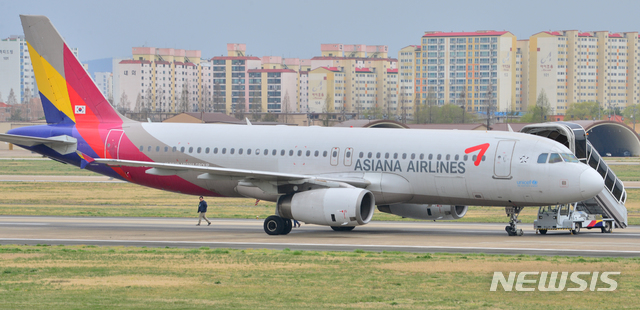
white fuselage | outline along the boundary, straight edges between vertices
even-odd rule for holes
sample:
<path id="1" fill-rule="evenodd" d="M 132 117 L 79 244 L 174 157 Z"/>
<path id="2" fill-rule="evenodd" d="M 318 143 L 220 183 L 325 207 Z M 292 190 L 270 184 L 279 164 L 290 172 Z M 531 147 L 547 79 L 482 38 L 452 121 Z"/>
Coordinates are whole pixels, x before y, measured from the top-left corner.
<path id="1" fill-rule="evenodd" d="M 411 203 L 512 206 L 546 205 L 584 200 L 585 188 L 580 187 L 581 178 L 586 179 L 583 173 L 591 173 L 600 178 L 592 169 L 582 163 L 536 163 L 540 153 L 571 153 L 566 147 L 554 141 L 536 136 L 509 132 L 386 129 L 380 128 L 343 128 L 186 124 L 133 123 L 124 131 L 131 141 L 155 162 L 190 165 L 196 165 L 332 177 L 367 179 L 371 184 L 366 188 L 375 194 L 376 204 Z M 239 180 L 200 180 L 197 172 L 186 172 L 179 176 L 192 183 L 225 196 L 240 196 L 236 189 Z M 483 159 L 475 166 L 474 161 L 480 150 L 464 153 L 467 149 L 489 143 Z M 132 159 L 121 153 L 118 159 Z"/>

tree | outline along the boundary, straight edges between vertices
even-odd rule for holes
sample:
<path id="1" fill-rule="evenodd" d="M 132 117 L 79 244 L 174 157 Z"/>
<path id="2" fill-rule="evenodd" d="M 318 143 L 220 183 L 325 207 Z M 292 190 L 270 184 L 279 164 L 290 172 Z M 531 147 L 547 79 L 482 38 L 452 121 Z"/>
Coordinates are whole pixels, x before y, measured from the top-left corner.
<path id="1" fill-rule="evenodd" d="M 331 115 L 329 114 L 333 113 L 334 109 L 333 102 L 333 98 L 331 94 L 327 94 L 323 108 L 323 112 L 325 116 L 325 118 L 323 121 L 323 126 L 328 127 L 330 123 Z"/>
<path id="2" fill-rule="evenodd" d="M 530 123 L 538 123 L 545 122 L 547 117 L 549 114 L 550 109 L 547 97 L 543 89 L 541 91 L 536 101 L 536 106 L 529 106 L 527 113 L 521 118 L 521 122 Z"/>
<path id="3" fill-rule="evenodd" d="M 246 102 L 244 93 L 244 89 L 243 89 L 239 91 L 237 101 L 235 105 L 234 106 L 234 115 L 237 119 L 242 120 L 244 119 L 245 108 Z"/>
<path id="4" fill-rule="evenodd" d="M 489 79 L 489 84 L 488 82 L 486 97 L 485 101 L 487 102 L 487 129 L 491 128 L 490 127 L 491 121 L 491 116 L 493 112 L 493 94 L 494 96 L 493 86 L 491 82 L 491 79 Z"/>
<path id="5" fill-rule="evenodd" d="M 26 87 L 24 92 L 23 99 L 22 103 L 25 104 L 30 104 L 31 102 L 32 96 L 30 88 Z"/>
<path id="6" fill-rule="evenodd" d="M 1 91 L 0 94 L 0 102 L 3 102 L 2 95 Z"/>
<path id="7" fill-rule="evenodd" d="M 221 86 L 219 82 L 215 82 L 214 84 L 213 101 L 213 112 L 222 112 L 226 114 L 226 109 L 224 103 L 224 98 L 223 100 L 221 93 Z"/>
<path id="8" fill-rule="evenodd" d="M 144 101 L 141 112 L 147 112 L 151 110 L 153 106 L 154 102 L 154 100 L 151 85 L 149 85 L 145 93 L 146 94 L 144 100 Z"/>
<path id="9" fill-rule="evenodd" d="M 188 80 L 183 83 L 181 94 L 179 108 L 175 110 L 181 113 L 185 113 L 188 112 L 189 108 L 189 89 L 188 91 L 189 85 Z"/>
<path id="10" fill-rule="evenodd" d="M 14 105 L 18 104 L 18 102 L 15 95 L 13 88 L 11 88 L 10 91 L 9 96 L 6 103 L 9 105 Z"/>
<path id="11" fill-rule="evenodd" d="M 11 110 L 11 115 L 9 120 L 14 121 L 23 121 L 22 114 L 22 109 L 20 106 L 16 105 L 12 105 Z"/>
<path id="12" fill-rule="evenodd" d="M 255 90 L 252 93 L 252 97 L 251 102 L 250 109 L 252 113 L 252 119 L 255 121 L 260 121 L 261 117 L 262 108 L 261 99 L 258 95 L 259 91 Z"/>
<path id="13" fill-rule="evenodd" d="M 429 86 L 428 88 L 427 99 L 428 119 L 428 123 L 433 123 L 433 113 L 432 108 L 437 105 L 437 95 L 435 91 L 436 90 L 436 86 Z"/>
<path id="14" fill-rule="evenodd" d="M 406 124 L 407 119 L 406 106 L 406 92 L 403 87 L 402 89 L 401 87 L 400 94 L 400 102 L 401 106 L 400 108 L 401 118 L 401 122 L 404 124 Z"/>
<path id="15" fill-rule="evenodd" d="M 627 106 L 623 112 L 623 114 L 627 119 L 633 123 L 633 129 L 635 132 L 635 125 L 637 121 L 638 117 L 640 117 L 640 107 L 637 103 L 633 105 Z"/>
<path id="16" fill-rule="evenodd" d="M 134 111 L 137 112 L 141 112 L 144 108 L 144 102 L 142 98 L 142 94 L 140 93 L 138 93 L 136 100 Z"/>
<path id="17" fill-rule="evenodd" d="M 289 91 L 286 91 L 284 99 L 283 98 L 282 108 L 281 110 L 284 116 L 284 123 L 288 123 L 288 115 L 290 111 L 290 106 L 289 108 L 290 102 L 290 98 L 288 92 Z"/>
<path id="18" fill-rule="evenodd" d="M 212 100 L 211 92 L 209 88 L 209 86 L 203 88 L 203 94 L 202 98 L 203 104 L 204 105 L 202 109 L 203 112 L 212 112 L 213 107 Z"/>
<path id="19" fill-rule="evenodd" d="M 459 98 L 459 100 L 460 106 L 463 112 L 462 115 L 462 123 L 465 123 L 466 105 L 466 86 L 463 86 L 461 91 L 458 96 Z"/>
<path id="20" fill-rule="evenodd" d="M 119 103 L 120 107 L 125 110 L 125 111 L 129 109 L 129 101 L 127 96 L 125 92 L 122 92 Z"/>
<path id="21" fill-rule="evenodd" d="M 421 124 L 425 122 L 425 118 L 422 117 L 422 114 L 424 114 L 424 110 L 421 108 L 422 104 L 421 100 L 420 99 L 420 94 L 416 92 L 415 94 L 414 103 L 414 122 L 417 124 Z"/>
<path id="22" fill-rule="evenodd" d="M 594 118 L 598 116 L 601 112 L 600 107 L 598 103 L 593 101 L 588 102 L 572 103 L 566 111 L 564 120 L 585 120 Z"/>

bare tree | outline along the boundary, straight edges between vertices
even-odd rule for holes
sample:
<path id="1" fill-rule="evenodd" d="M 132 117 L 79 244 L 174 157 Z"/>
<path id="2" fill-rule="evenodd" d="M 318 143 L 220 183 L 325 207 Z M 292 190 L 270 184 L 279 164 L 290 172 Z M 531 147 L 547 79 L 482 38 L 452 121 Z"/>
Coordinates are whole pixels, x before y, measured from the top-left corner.
<path id="1" fill-rule="evenodd" d="M 406 124 L 407 119 L 406 108 L 407 108 L 406 101 L 406 92 L 404 88 L 402 87 L 400 91 L 400 102 L 401 108 L 400 107 L 401 118 L 401 122 L 404 124 Z"/>
<path id="2" fill-rule="evenodd" d="M 142 94 L 140 93 L 138 93 L 136 100 L 134 111 L 135 112 L 141 112 L 144 108 L 144 102 L 142 98 Z"/>
<path id="3" fill-rule="evenodd" d="M 244 92 L 244 90 L 239 90 L 238 97 L 236 104 L 234 106 L 234 115 L 237 119 L 242 120 L 244 119 L 245 108 L 246 102 Z"/>
<path id="4" fill-rule="evenodd" d="M 489 82 L 487 87 L 486 98 L 485 100 L 487 104 L 487 130 L 490 130 L 491 116 L 493 108 L 492 107 L 492 101 L 494 92 L 493 90 L 493 86 L 491 82 L 491 79 L 489 79 Z"/>
<path id="5" fill-rule="evenodd" d="M 433 123 L 433 112 L 432 110 L 434 105 L 437 105 L 437 101 L 436 86 L 428 86 L 427 100 L 428 110 L 428 121 L 429 123 Z"/>
<path id="6" fill-rule="evenodd" d="M 323 108 L 323 113 L 325 114 L 325 118 L 323 121 L 323 126 L 329 126 L 331 117 L 331 113 L 333 113 L 334 109 L 333 102 L 333 98 L 331 94 L 327 94 Z"/>
<path id="7" fill-rule="evenodd" d="M 142 110 L 139 112 L 146 111 L 150 111 L 155 101 L 153 97 L 151 85 L 150 87 L 150 84 L 145 93 L 146 94 L 144 100 L 144 102 L 142 106 Z"/>
<path id="8" fill-rule="evenodd" d="M 289 96 L 288 91 L 286 91 L 285 96 L 282 103 L 282 108 L 281 110 L 284 116 L 284 123 L 288 123 L 288 115 L 290 111 L 290 106 L 289 108 L 290 103 L 290 99 Z"/>
<path id="9" fill-rule="evenodd" d="M 211 92 L 208 87 L 204 87 L 203 90 L 203 94 L 202 99 L 204 106 L 202 109 L 203 112 L 212 112 L 213 107 L 212 104 L 212 99 Z"/>
<path id="10" fill-rule="evenodd" d="M 422 104 L 420 98 L 420 93 L 415 92 L 414 105 L 414 121 L 416 124 L 420 124 L 425 122 L 425 120 L 421 117 L 424 113 L 423 109 L 422 108 Z"/>
<path id="11" fill-rule="evenodd" d="M 260 121 L 261 115 L 262 110 L 261 97 L 258 96 L 259 90 L 252 90 L 251 101 L 252 102 L 250 108 L 251 112 L 253 113 L 252 118 L 255 121 Z"/>
<path id="12" fill-rule="evenodd" d="M 122 92 L 120 99 L 119 105 L 120 105 L 123 109 L 128 110 L 129 106 L 129 102 L 128 97 L 125 92 Z"/>
<path id="13" fill-rule="evenodd" d="M 214 83 L 213 100 L 213 112 L 222 112 L 226 114 L 226 110 L 221 93 L 221 87 L 220 83 L 216 82 Z"/>
<path id="14" fill-rule="evenodd" d="M 2 96 L 2 92 L 0 92 L 0 102 L 3 102 Z"/>
<path id="15" fill-rule="evenodd" d="M 181 113 L 185 113 L 188 112 L 189 106 L 189 91 L 188 89 L 189 85 L 188 80 L 183 83 L 183 84 L 181 92 L 181 96 L 180 101 L 179 108 L 175 110 Z"/>
<path id="16" fill-rule="evenodd" d="M 463 112 L 462 113 L 462 123 L 465 123 L 466 104 L 466 86 L 463 86 L 462 90 L 459 94 L 458 96 L 460 101 L 460 106 Z"/>
<path id="17" fill-rule="evenodd" d="M 10 91 L 9 96 L 6 103 L 9 105 L 14 105 L 18 104 L 18 102 L 15 95 L 13 88 L 11 88 Z"/>

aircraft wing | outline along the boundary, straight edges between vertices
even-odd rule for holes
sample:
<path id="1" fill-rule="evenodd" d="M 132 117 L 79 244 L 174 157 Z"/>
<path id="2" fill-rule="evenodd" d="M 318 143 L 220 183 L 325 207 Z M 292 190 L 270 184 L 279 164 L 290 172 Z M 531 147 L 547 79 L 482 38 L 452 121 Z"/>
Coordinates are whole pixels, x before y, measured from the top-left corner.
<path id="1" fill-rule="evenodd" d="M 200 179 L 225 180 L 239 180 L 256 184 L 262 182 L 270 182 L 292 184 L 312 183 L 318 185 L 329 187 L 344 187 L 345 185 L 363 188 L 371 184 L 370 182 L 362 178 L 347 178 L 325 177 L 319 176 L 262 171 L 239 169 L 215 167 L 151 162 L 111 159 L 94 159 L 95 162 L 106 164 L 110 166 L 147 167 L 152 168 L 145 172 L 154 175 L 176 175 L 182 172 L 190 171 L 202 173 L 197 177 Z"/>
<path id="2" fill-rule="evenodd" d="M 69 154 L 75 152 L 77 148 L 77 139 L 67 135 L 55 136 L 56 137 L 44 138 L 27 136 L 8 134 L 0 134 L 0 141 L 12 143 L 17 145 L 28 146 L 44 145 L 49 147 L 53 149 L 63 155 Z"/>

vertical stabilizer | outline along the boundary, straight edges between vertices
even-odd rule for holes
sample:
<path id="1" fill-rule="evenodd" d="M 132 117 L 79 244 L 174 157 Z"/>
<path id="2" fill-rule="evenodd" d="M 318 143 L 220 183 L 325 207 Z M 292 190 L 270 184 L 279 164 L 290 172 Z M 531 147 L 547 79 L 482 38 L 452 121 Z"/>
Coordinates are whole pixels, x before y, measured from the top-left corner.
<path id="1" fill-rule="evenodd" d="M 30 55 L 34 70 L 34 74 L 39 91 L 47 123 L 54 124 L 109 123 L 121 123 L 127 119 L 116 112 L 103 95 L 47 17 L 43 16 L 21 15 L 22 24 Z"/>

